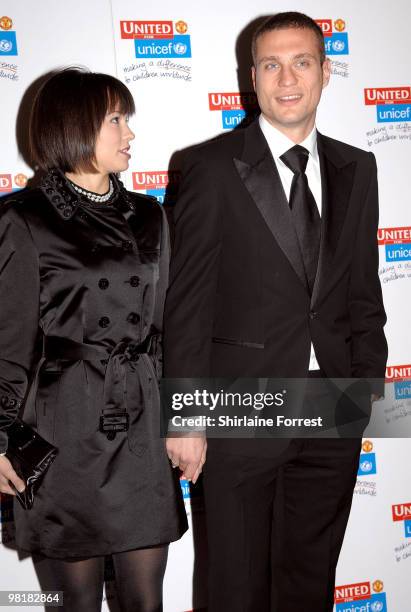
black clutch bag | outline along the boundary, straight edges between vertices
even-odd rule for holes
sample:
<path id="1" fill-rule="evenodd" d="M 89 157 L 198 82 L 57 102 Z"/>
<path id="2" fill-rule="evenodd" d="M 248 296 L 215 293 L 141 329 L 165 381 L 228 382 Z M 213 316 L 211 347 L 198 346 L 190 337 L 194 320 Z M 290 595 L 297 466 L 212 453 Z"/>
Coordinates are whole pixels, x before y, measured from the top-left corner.
<path id="1" fill-rule="evenodd" d="M 58 453 L 58 449 L 43 438 L 29 426 L 20 419 L 16 419 L 11 426 L 7 428 L 8 440 L 8 449 L 6 454 L 18 476 L 25 482 L 26 488 L 21 494 L 11 485 L 15 489 L 17 498 L 23 508 L 28 510 L 33 506 L 34 498 L 34 494 L 40 485 L 44 475 Z"/>

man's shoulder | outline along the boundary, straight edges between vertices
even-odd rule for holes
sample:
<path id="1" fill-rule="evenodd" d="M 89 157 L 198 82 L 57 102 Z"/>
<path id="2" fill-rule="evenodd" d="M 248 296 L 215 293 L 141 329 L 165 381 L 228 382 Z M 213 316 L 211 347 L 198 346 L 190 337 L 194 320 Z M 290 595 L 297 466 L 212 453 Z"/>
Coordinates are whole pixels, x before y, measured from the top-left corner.
<path id="1" fill-rule="evenodd" d="M 325 152 L 332 153 L 340 157 L 342 161 L 346 163 L 358 161 L 369 162 L 374 159 L 373 154 L 360 148 L 324 135 L 319 133 L 318 136 L 318 147 Z"/>
<path id="2" fill-rule="evenodd" d="M 203 160 L 209 163 L 214 163 L 218 164 L 226 160 L 232 161 L 232 157 L 240 156 L 244 145 L 244 136 L 246 128 L 240 128 L 224 134 L 224 133 L 205 141 L 190 147 L 184 153 L 184 161 L 199 161 Z"/>

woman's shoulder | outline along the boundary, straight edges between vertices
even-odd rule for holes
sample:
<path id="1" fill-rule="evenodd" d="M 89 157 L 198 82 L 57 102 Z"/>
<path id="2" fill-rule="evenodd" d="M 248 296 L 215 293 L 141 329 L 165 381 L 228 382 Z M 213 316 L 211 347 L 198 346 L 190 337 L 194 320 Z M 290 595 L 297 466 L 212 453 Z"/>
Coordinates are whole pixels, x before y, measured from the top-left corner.
<path id="1" fill-rule="evenodd" d="M 147 207 L 148 209 L 152 209 L 156 211 L 161 210 L 161 206 L 156 198 L 153 196 L 127 190 L 125 190 L 128 198 L 130 199 L 135 206 L 143 207 Z"/>
<path id="2" fill-rule="evenodd" d="M 133 211 L 142 221 L 146 220 L 147 221 L 156 222 L 160 225 L 162 223 L 163 213 L 162 206 L 155 197 L 137 192 L 130 191 L 124 189 L 123 194 L 129 206 Z"/>
<path id="3" fill-rule="evenodd" d="M 13 222 L 19 225 L 27 223 L 26 218 L 28 212 L 34 210 L 38 204 L 44 202 L 44 195 L 40 188 L 26 188 L 10 194 L 0 199 L 0 221 L 4 223 Z"/>

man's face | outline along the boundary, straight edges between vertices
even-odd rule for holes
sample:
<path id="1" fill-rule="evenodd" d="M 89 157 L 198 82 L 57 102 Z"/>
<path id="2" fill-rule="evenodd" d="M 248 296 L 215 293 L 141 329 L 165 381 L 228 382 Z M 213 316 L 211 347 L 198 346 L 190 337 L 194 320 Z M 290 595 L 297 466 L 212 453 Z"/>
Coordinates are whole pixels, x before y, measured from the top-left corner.
<path id="1" fill-rule="evenodd" d="M 319 44 L 314 32 L 305 28 L 287 28 L 264 33 L 257 39 L 255 65 L 252 69 L 252 79 L 262 114 L 275 127 L 290 137 L 305 138 L 314 126 L 316 111 L 323 89 L 328 83 L 330 76 L 329 60 L 325 61 L 321 67 Z"/>

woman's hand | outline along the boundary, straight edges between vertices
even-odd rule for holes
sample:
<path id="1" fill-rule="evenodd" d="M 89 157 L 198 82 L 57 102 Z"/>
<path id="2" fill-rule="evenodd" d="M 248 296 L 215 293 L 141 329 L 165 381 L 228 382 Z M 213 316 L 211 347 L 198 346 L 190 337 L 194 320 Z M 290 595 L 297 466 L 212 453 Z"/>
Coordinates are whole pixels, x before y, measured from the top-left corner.
<path id="1" fill-rule="evenodd" d="M 15 490 L 10 486 L 9 481 L 14 485 L 19 492 L 24 491 L 25 485 L 23 481 L 19 478 L 17 474 L 13 468 L 11 463 L 6 456 L 0 456 L 0 492 L 16 496 L 15 495 Z"/>
<path id="2" fill-rule="evenodd" d="M 190 432 L 190 435 L 179 437 L 169 437 L 166 441 L 167 453 L 173 467 L 179 467 L 184 478 L 191 481 L 195 484 L 201 472 L 206 459 L 207 441 L 204 432 Z"/>

